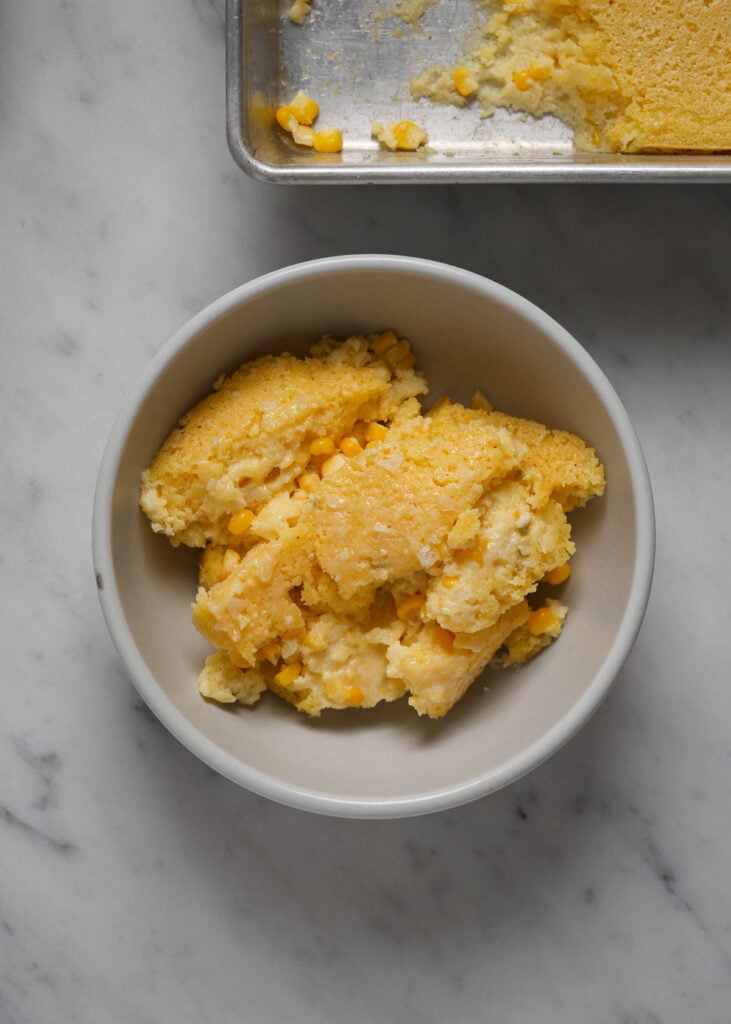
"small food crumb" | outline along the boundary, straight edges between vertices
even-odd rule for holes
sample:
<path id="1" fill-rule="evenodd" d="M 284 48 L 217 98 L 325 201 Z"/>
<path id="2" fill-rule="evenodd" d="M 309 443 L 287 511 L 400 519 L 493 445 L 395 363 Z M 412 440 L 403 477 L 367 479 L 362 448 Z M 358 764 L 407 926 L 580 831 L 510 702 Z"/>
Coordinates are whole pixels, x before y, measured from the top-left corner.
<path id="1" fill-rule="evenodd" d="M 288 17 L 290 21 L 298 25 L 303 25 L 310 12 L 310 0 L 294 0 L 288 12 Z"/>
<path id="2" fill-rule="evenodd" d="M 427 143 L 428 135 L 425 130 L 410 120 L 403 120 L 399 122 L 391 122 L 384 124 L 380 122 L 373 122 L 371 128 L 372 136 L 378 140 L 382 145 L 392 151 L 416 151 Z"/>

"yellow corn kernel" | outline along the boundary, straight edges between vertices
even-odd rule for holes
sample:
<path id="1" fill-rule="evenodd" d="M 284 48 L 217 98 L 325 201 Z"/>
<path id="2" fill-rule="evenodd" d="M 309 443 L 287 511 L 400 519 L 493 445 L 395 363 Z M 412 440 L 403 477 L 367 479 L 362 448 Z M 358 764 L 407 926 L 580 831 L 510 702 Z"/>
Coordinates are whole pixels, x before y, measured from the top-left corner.
<path id="1" fill-rule="evenodd" d="M 528 629 L 531 635 L 537 636 L 550 630 L 556 626 L 559 620 L 549 606 L 542 606 L 532 612 L 528 620 Z"/>
<path id="2" fill-rule="evenodd" d="M 415 151 L 427 141 L 427 133 L 415 123 L 408 120 L 404 120 L 395 124 L 392 129 L 393 137 L 397 149 L 407 151 Z"/>
<path id="3" fill-rule="evenodd" d="M 355 707 L 361 705 L 364 699 L 363 691 L 356 685 L 354 685 L 349 688 L 347 695 L 347 700 L 350 705 Z"/>
<path id="4" fill-rule="evenodd" d="M 474 93 L 478 89 L 478 84 L 471 72 L 467 67 L 462 66 L 455 69 L 453 76 L 454 85 L 457 91 L 461 96 L 466 97 Z"/>
<path id="5" fill-rule="evenodd" d="M 303 91 L 299 91 L 289 105 L 291 111 L 301 125 L 311 125 L 317 117 L 319 113 L 319 105 Z"/>
<path id="6" fill-rule="evenodd" d="M 299 145 L 310 147 L 314 147 L 315 133 L 311 127 L 301 125 L 298 123 L 292 132 L 293 140 Z"/>
<path id="7" fill-rule="evenodd" d="M 486 397 L 486 396 L 479 391 L 476 391 L 473 395 L 471 400 L 470 407 L 474 410 L 481 410 L 487 412 L 493 412 L 493 406 Z"/>
<path id="8" fill-rule="evenodd" d="M 452 589 L 456 585 L 458 577 L 454 576 L 442 576 L 442 585 L 448 589 Z"/>
<path id="9" fill-rule="evenodd" d="M 544 578 L 545 582 L 552 585 L 558 585 L 566 581 L 571 574 L 571 567 L 568 561 L 562 565 L 557 567 L 546 574 Z"/>
<path id="10" fill-rule="evenodd" d="M 237 651 L 230 651 L 228 656 L 232 664 L 236 667 L 244 669 L 251 668 L 251 662 L 247 659 L 243 658 Z"/>
<path id="11" fill-rule="evenodd" d="M 316 152 L 323 153 L 338 153 L 342 151 L 343 145 L 343 139 L 340 130 L 336 128 L 320 129 L 315 134 L 313 142 L 313 147 Z"/>
<path id="12" fill-rule="evenodd" d="M 388 427 L 381 423 L 376 421 L 371 421 L 366 425 L 364 438 L 369 442 L 375 442 L 384 440 L 388 434 Z"/>
<path id="13" fill-rule="evenodd" d="M 512 81 L 520 91 L 527 91 L 533 83 L 533 80 L 529 71 L 530 70 L 521 70 L 512 72 Z"/>
<path id="14" fill-rule="evenodd" d="M 388 330 L 377 336 L 372 346 L 372 351 L 378 356 L 382 355 L 392 347 L 397 344 L 398 339 L 394 331 Z"/>
<path id="15" fill-rule="evenodd" d="M 302 667 L 300 662 L 295 661 L 287 664 L 274 676 L 275 681 L 282 687 L 288 687 L 300 676 Z"/>
<path id="16" fill-rule="evenodd" d="M 340 441 L 339 446 L 341 452 L 348 457 L 352 457 L 359 454 L 364 450 L 356 438 L 352 436 L 346 436 Z"/>
<path id="17" fill-rule="evenodd" d="M 332 455 L 336 449 L 335 441 L 329 437 L 317 437 L 309 444 L 309 451 L 311 455 L 320 456 L 322 455 L 327 456 Z"/>
<path id="18" fill-rule="evenodd" d="M 400 602 L 397 608 L 397 617 L 403 621 L 417 621 L 420 617 L 419 613 L 426 600 L 425 594 L 416 593 L 408 596 Z"/>
<path id="19" fill-rule="evenodd" d="M 437 625 L 434 631 L 434 638 L 439 645 L 448 653 L 452 653 L 454 645 L 454 633 Z"/>
<path id="20" fill-rule="evenodd" d="M 250 527 L 255 517 L 254 513 L 249 509 L 245 508 L 231 516 L 228 525 L 229 532 L 235 536 L 239 536 L 246 532 Z"/>
<path id="21" fill-rule="evenodd" d="M 348 462 L 342 453 L 337 453 L 324 461 L 320 468 L 321 475 L 325 477 L 335 472 Z"/>
<path id="22" fill-rule="evenodd" d="M 297 483 L 300 488 L 309 494 L 314 491 L 318 485 L 320 479 L 317 473 L 313 472 L 309 472 L 302 475 L 297 479 Z"/>
<path id="23" fill-rule="evenodd" d="M 283 130 L 292 133 L 299 123 L 295 115 L 290 106 L 287 105 L 278 107 L 275 113 L 277 122 Z"/>
<path id="24" fill-rule="evenodd" d="M 280 650 L 279 645 L 273 641 L 262 646 L 257 653 L 257 658 L 267 660 L 275 664 L 280 655 Z"/>
<path id="25" fill-rule="evenodd" d="M 233 570 L 240 561 L 240 554 L 234 549 L 229 548 L 225 551 L 222 562 L 222 569 L 219 578 L 219 582 L 228 577 Z"/>
<path id="26" fill-rule="evenodd" d="M 323 650 L 327 645 L 327 641 L 323 641 L 322 637 L 312 632 L 307 632 L 304 636 L 302 641 L 305 646 L 312 650 Z"/>
<path id="27" fill-rule="evenodd" d="M 553 68 L 549 65 L 536 62 L 531 62 L 528 69 L 528 72 L 531 78 L 536 81 L 545 81 L 551 78 L 553 73 Z"/>
<path id="28" fill-rule="evenodd" d="M 384 357 L 387 363 L 391 366 L 400 365 L 411 353 L 409 345 L 407 341 L 403 340 L 389 348 Z"/>
<path id="29" fill-rule="evenodd" d="M 208 461 L 199 465 L 196 474 L 199 480 L 203 482 L 208 482 L 213 479 L 218 479 L 223 475 L 224 467 L 222 463 Z"/>

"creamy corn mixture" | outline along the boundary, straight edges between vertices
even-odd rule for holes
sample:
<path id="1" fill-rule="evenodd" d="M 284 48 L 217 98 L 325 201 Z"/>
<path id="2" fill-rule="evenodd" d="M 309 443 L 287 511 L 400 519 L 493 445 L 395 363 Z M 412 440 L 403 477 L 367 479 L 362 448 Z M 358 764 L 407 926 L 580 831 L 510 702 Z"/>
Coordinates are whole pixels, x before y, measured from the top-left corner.
<path id="1" fill-rule="evenodd" d="M 438 719 L 452 707 L 488 663 L 522 664 L 559 636 L 568 609 L 556 596 L 535 597 L 566 582 L 574 549 L 567 513 L 604 491 L 604 472 L 595 452 L 576 436 L 498 412 L 478 393 L 469 408 L 444 398 L 425 414 L 418 399 L 428 391 L 408 342 L 389 330 L 369 337 L 323 338 L 303 360 L 286 354 L 255 360 L 216 382 L 213 392 L 183 418 L 142 478 L 141 504 L 154 529 L 173 543 L 200 548 L 200 583 L 193 609 L 193 622 L 215 649 L 199 675 L 202 696 L 223 703 L 253 704 L 268 689 L 313 717 L 327 708 L 369 707 L 406 696 L 416 712 Z"/>

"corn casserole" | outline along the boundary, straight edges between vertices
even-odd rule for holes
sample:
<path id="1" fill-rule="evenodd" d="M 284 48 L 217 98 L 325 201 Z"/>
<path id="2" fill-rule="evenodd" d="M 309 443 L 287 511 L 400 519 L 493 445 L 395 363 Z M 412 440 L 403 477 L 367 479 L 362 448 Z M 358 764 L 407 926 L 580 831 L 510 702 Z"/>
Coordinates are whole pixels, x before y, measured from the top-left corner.
<path id="1" fill-rule="evenodd" d="M 321 339 L 303 359 L 287 354 L 259 358 L 216 382 L 212 393 L 191 409 L 169 436 L 142 479 L 141 504 L 153 527 L 173 544 L 201 548 L 198 591 L 192 621 L 214 648 L 199 677 L 200 694 L 220 703 L 254 704 L 267 689 L 313 717 L 330 708 L 370 707 L 404 697 L 421 716 L 443 717 L 490 662 L 505 666 L 526 662 L 559 636 L 568 612 L 558 589 L 568 580 L 574 545 L 567 513 L 603 493 L 606 475 L 596 453 L 578 436 L 498 411 L 478 392 L 469 407 L 443 398 L 425 413 L 419 400 L 428 390 L 408 341 L 389 330 L 373 335 Z"/>

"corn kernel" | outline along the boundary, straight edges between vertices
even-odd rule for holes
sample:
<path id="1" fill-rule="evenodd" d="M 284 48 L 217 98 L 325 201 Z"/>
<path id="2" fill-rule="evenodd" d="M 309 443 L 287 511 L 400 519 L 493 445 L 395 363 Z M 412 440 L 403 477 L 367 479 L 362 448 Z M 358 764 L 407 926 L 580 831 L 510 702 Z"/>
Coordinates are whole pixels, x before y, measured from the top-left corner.
<path id="1" fill-rule="evenodd" d="M 354 685 L 349 688 L 347 696 L 347 700 L 350 705 L 355 707 L 361 705 L 364 699 L 363 691 L 356 685 Z"/>
<path id="2" fill-rule="evenodd" d="M 412 352 L 410 352 L 405 356 L 398 362 L 397 366 L 402 369 L 412 369 L 416 362 L 416 355 Z"/>
<path id="3" fill-rule="evenodd" d="M 454 576 L 442 576 L 442 585 L 448 589 L 452 589 L 456 585 L 458 577 Z"/>
<path id="4" fill-rule="evenodd" d="M 553 73 L 553 68 L 549 65 L 536 62 L 531 62 L 528 69 L 531 78 L 536 81 L 545 81 L 551 78 Z"/>
<path id="5" fill-rule="evenodd" d="M 321 475 L 325 477 L 335 472 L 343 466 L 347 464 L 347 460 L 341 453 L 337 453 L 324 461 L 320 468 Z"/>
<path id="6" fill-rule="evenodd" d="M 463 66 L 455 69 L 453 76 L 454 85 L 457 91 L 461 96 L 466 97 L 475 92 L 479 85 L 468 68 Z"/>
<path id="7" fill-rule="evenodd" d="M 397 608 L 397 617 L 403 621 L 417 621 L 420 617 L 419 613 L 425 603 L 426 599 L 425 595 L 417 593 L 408 596 L 400 602 Z"/>
<path id="8" fill-rule="evenodd" d="M 319 113 L 319 106 L 316 101 L 300 90 L 289 105 L 290 109 L 298 121 L 300 125 L 311 125 L 317 117 Z"/>
<path id="9" fill-rule="evenodd" d="M 407 151 L 412 151 L 416 150 L 427 141 L 427 133 L 415 123 L 408 120 L 404 120 L 394 125 L 392 131 L 395 144 L 397 149 Z"/>
<path id="10" fill-rule="evenodd" d="M 275 115 L 277 122 L 283 130 L 292 133 L 298 124 L 298 121 L 290 106 L 285 105 L 277 108 Z"/>
<path id="11" fill-rule="evenodd" d="M 301 673 L 301 662 L 294 661 L 284 666 L 274 677 L 275 681 L 282 687 L 288 687 L 298 678 Z"/>
<path id="12" fill-rule="evenodd" d="M 255 517 L 253 511 L 245 508 L 231 516 L 228 525 L 229 532 L 235 536 L 239 536 L 246 532 L 250 527 Z"/>
<path id="13" fill-rule="evenodd" d="M 223 475 L 224 467 L 222 463 L 208 461 L 199 465 L 196 474 L 199 480 L 203 482 L 208 482 L 213 479 L 218 479 Z"/>
<path id="14" fill-rule="evenodd" d="M 329 437 L 317 437 L 309 444 L 309 451 L 311 455 L 319 456 L 322 455 L 331 455 L 335 452 L 336 446 L 334 440 Z"/>
<path id="15" fill-rule="evenodd" d="M 571 574 L 571 565 L 567 562 L 550 571 L 544 576 L 544 581 L 552 585 L 558 585 L 566 581 Z"/>
<path id="16" fill-rule="evenodd" d="M 382 441 L 388 436 L 388 427 L 383 424 L 376 421 L 371 421 L 366 425 L 365 432 L 365 437 L 366 441 L 371 442 Z"/>
<path id="17" fill-rule="evenodd" d="M 373 352 L 378 356 L 382 355 L 392 347 L 397 344 L 398 339 L 394 331 L 388 330 L 379 335 L 374 342 L 372 348 Z"/>
<path id="18" fill-rule="evenodd" d="M 305 634 L 302 643 L 312 650 L 324 649 L 327 643 L 323 643 L 321 639 L 311 632 Z"/>
<path id="19" fill-rule="evenodd" d="M 339 444 L 339 448 L 344 455 L 348 457 L 352 457 L 359 454 L 364 450 L 356 438 L 352 436 L 347 436 L 342 439 Z"/>
<path id="20" fill-rule="evenodd" d="M 519 90 L 524 91 L 528 90 L 534 82 L 529 71 L 527 70 L 520 70 L 512 72 L 512 80 L 513 82 Z"/>
<path id="21" fill-rule="evenodd" d="M 320 479 L 317 473 L 313 472 L 309 472 L 302 475 L 297 479 L 297 483 L 300 488 L 309 494 L 314 491 L 318 485 Z"/>
<path id="22" fill-rule="evenodd" d="M 222 562 L 222 570 L 219 577 L 219 582 L 228 577 L 233 570 L 240 561 L 240 554 L 234 549 L 229 548 L 225 551 Z"/>
<path id="23" fill-rule="evenodd" d="M 559 620 L 549 606 L 542 606 L 532 612 L 528 620 L 528 629 L 531 635 L 538 636 L 552 629 L 557 625 Z"/>
<path id="24" fill-rule="evenodd" d="M 314 147 L 315 134 L 314 130 L 310 127 L 297 124 L 292 132 L 293 140 L 299 145 L 310 147 Z"/>
<path id="25" fill-rule="evenodd" d="M 342 133 L 336 128 L 320 129 L 315 134 L 313 142 L 313 147 L 316 152 L 323 153 L 338 153 L 342 151 L 343 145 Z"/>
<path id="26" fill-rule="evenodd" d="M 452 653 L 454 645 L 454 633 L 437 625 L 434 631 L 434 640 L 448 653 Z"/>
<path id="27" fill-rule="evenodd" d="M 257 658 L 267 660 L 274 664 L 278 660 L 280 653 L 280 649 L 277 643 L 272 641 L 262 646 L 257 653 Z"/>
<path id="28" fill-rule="evenodd" d="M 411 354 L 409 345 L 407 341 L 403 340 L 389 348 L 384 357 L 387 363 L 392 367 L 401 363 Z"/>

